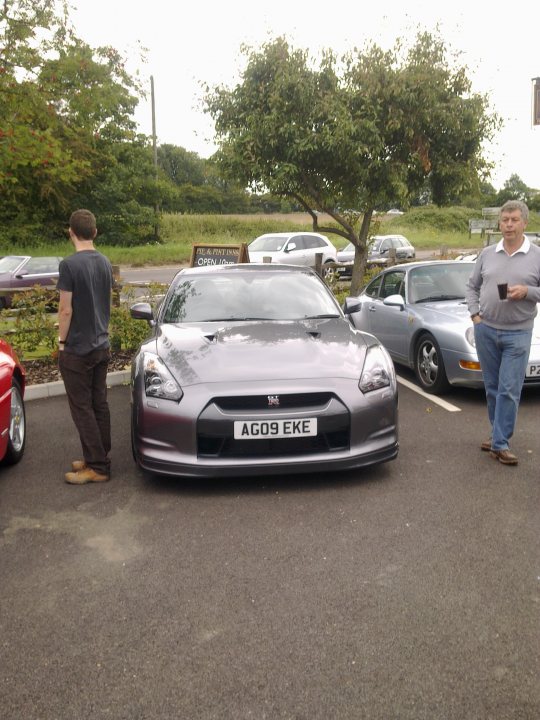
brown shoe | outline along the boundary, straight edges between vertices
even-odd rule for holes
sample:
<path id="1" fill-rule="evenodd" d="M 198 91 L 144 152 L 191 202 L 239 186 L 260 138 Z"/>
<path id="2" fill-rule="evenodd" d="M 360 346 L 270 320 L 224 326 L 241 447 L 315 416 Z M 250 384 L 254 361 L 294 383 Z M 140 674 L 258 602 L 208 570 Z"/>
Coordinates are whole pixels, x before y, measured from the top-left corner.
<path id="1" fill-rule="evenodd" d="M 72 464 L 72 470 L 75 472 L 86 469 L 86 464 L 84 460 L 74 460 L 76 461 L 72 461 L 71 466 Z"/>
<path id="2" fill-rule="evenodd" d="M 98 473 L 91 468 L 87 467 L 76 472 L 69 472 L 65 474 L 65 479 L 67 483 L 74 484 L 85 484 L 91 482 L 104 482 L 110 480 L 109 476 Z"/>
<path id="3" fill-rule="evenodd" d="M 508 449 L 503 449 L 501 450 L 491 450 L 490 453 L 492 457 L 496 459 L 503 464 L 508 465 L 517 465 L 518 461 L 517 456 Z"/>
<path id="4" fill-rule="evenodd" d="M 480 444 L 482 445 L 480 446 L 482 451 L 487 451 L 487 452 L 491 451 L 491 438 L 490 440 L 484 441 Z"/>

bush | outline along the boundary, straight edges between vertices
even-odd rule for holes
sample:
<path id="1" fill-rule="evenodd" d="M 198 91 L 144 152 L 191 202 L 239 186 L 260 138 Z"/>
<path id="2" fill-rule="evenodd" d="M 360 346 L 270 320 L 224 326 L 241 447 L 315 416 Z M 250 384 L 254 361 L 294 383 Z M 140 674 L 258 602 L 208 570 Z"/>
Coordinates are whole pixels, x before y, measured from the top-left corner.
<path id="1" fill-rule="evenodd" d="M 54 290 L 49 290 L 40 286 L 36 286 L 31 290 L 15 294 L 12 299 L 12 309 L 16 311 L 14 326 L 14 331 L 10 336 L 10 342 L 16 351 L 23 360 L 28 353 L 35 352 L 39 347 L 44 347 L 49 353 L 51 357 L 57 348 L 57 329 L 51 311 L 57 309 L 58 296 Z"/>

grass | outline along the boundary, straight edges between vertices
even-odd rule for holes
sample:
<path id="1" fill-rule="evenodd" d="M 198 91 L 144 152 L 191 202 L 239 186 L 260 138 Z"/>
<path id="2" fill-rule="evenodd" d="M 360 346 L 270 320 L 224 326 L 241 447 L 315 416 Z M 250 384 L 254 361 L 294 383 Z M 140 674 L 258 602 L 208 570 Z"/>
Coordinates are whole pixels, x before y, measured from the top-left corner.
<path id="1" fill-rule="evenodd" d="M 259 235 L 269 232 L 283 232 L 293 230 L 313 231 L 310 216 L 306 213 L 290 213 L 292 214 L 250 215 L 189 215 L 169 214 L 163 216 L 161 245 L 151 244 L 131 248 L 100 245 L 98 235 L 97 246 L 114 264 L 137 266 L 186 263 L 190 260 L 192 244 L 197 243 L 228 244 L 248 243 Z M 449 250 L 466 249 L 476 249 L 482 247 L 483 241 L 479 234 L 468 235 L 468 219 L 480 217 L 480 211 L 468 208 L 437 208 L 429 206 L 418 208 L 413 208 L 402 216 L 374 216 L 370 234 L 404 234 L 417 249 L 430 249 L 437 251 L 445 245 Z M 71 244 L 63 240 L 57 244 L 28 248 L 18 247 L 15 252 L 33 255 L 55 255 L 66 256 L 73 252 Z M 540 231 L 540 213 L 531 213 L 529 227 L 530 231 Z M 327 233 L 337 248 L 341 249 L 347 244 L 347 240 L 333 233 Z M 320 230 L 324 233 L 324 226 L 337 227 L 330 217 L 322 215 L 319 219 Z"/>

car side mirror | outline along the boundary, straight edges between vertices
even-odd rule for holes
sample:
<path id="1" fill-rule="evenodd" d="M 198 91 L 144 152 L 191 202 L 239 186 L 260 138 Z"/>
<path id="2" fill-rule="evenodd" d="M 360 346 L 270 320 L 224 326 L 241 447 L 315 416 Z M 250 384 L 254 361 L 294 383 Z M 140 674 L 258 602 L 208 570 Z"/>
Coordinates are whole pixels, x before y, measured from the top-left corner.
<path id="1" fill-rule="evenodd" d="M 362 302 L 356 297 L 346 297 L 344 303 L 343 309 L 345 314 L 349 315 L 360 311 L 362 307 Z"/>
<path id="2" fill-rule="evenodd" d="M 404 309 L 404 303 L 405 305 L 404 298 L 398 294 L 394 294 L 389 296 L 383 300 L 383 304 L 387 306 L 394 306 L 399 307 L 402 312 Z"/>
<path id="3" fill-rule="evenodd" d="M 296 249 L 296 243 L 292 242 L 290 243 L 289 243 L 285 249 L 286 254 L 287 253 L 291 251 Z"/>
<path id="4" fill-rule="evenodd" d="M 153 312 L 150 304 L 145 302 L 136 303 L 130 307 L 130 314 L 133 319 L 140 320 L 145 320 L 149 322 L 149 324 L 153 326 L 155 323 Z"/>

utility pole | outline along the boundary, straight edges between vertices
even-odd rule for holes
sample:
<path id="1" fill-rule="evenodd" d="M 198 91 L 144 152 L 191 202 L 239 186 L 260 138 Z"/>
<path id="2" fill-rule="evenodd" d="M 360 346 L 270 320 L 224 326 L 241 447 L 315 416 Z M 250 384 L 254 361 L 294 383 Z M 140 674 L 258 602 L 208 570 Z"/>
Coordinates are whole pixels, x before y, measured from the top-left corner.
<path id="1" fill-rule="evenodd" d="M 540 125 L 540 77 L 531 79 L 534 83 L 533 88 L 533 126 Z"/>
<path id="2" fill-rule="evenodd" d="M 154 77 L 150 75 L 151 89 L 151 99 L 152 121 L 153 154 L 155 177 L 156 190 L 155 207 L 154 238 L 157 243 L 159 240 L 159 205 L 157 192 L 158 174 L 157 142 L 155 111 L 155 108 Z"/>

